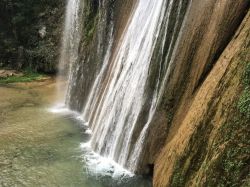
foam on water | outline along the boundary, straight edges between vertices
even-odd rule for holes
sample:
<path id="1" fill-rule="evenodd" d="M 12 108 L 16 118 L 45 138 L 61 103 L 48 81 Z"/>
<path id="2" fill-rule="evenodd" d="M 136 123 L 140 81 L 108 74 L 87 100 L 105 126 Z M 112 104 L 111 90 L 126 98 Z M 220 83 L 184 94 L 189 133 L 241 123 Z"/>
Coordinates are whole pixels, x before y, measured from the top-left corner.
<path id="1" fill-rule="evenodd" d="M 83 160 L 85 163 L 86 167 L 86 171 L 88 175 L 95 176 L 109 176 L 113 178 L 127 178 L 132 177 L 135 175 L 134 174 L 125 169 L 111 159 L 103 157 L 96 153 L 95 153 L 91 147 L 91 142 L 86 142 L 88 143 L 82 143 L 81 142 L 80 147 L 83 153 L 82 156 Z M 48 109 L 49 112 L 62 115 L 68 116 L 68 115 L 75 120 L 79 121 L 80 123 L 85 125 L 86 126 L 81 114 L 77 112 L 73 111 L 69 109 L 63 104 L 58 104 Z M 88 128 L 88 129 L 85 130 L 84 134 L 88 135 L 92 135 L 92 130 Z"/>
<path id="2" fill-rule="evenodd" d="M 65 104 L 59 103 L 60 104 L 56 104 L 48 109 L 49 112 L 63 115 L 68 116 L 68 115 L 72 117 L 71 118 L 75 120 L 84 126 L 88 126 L 88 123 L 85 121 L 80 113 L 76 111 L 70 110 Z M 91 130 L 89 129 L 86 131 L 91 132 Z"/>
<path id="3" fill-rule="evenodd" d="M 91 143 L 89 142 L 86 143 L 82 143 L 80 146 L 83 152 L 84 152 L 83 157 L 83 159 L 87 167 L 86 168 L 87 171 L 86 172 L 90 175 L 96 175 L 109 176 L 113 178 L 127 178 L 132 177 L 135 175 L 122 167 L 111 159 L 101 156 L 93 151 L 91 147 Z"/>
<path id="4" fill-rule="evenodd" d="M 64 114 L 72 112 L 67 108 L 66 108 L 64 104 L 58 104 L 48 109 L 49 112 L 56 113 L 64 113 Z"/>

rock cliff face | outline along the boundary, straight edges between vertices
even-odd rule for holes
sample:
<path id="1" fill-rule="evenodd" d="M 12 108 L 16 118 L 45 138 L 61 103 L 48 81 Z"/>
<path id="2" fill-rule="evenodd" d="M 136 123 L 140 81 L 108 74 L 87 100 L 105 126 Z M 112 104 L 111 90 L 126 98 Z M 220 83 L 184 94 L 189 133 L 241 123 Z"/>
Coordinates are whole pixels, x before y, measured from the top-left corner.
<path id="1" fill-rule="evenodd" d="M 141 145 L 140 158 L 134 171 L 140 173 L 150 173 L 154 175 L 154 185 L 158 187 L 171 186 L 214 186 L 218 185 L 231 186 L 249 185 L 249 135 L 250 113 L 249 109 L 250 59 L 250 17 L 248 0 L 176 0 L 162 2 L 167 8 L 162 11 L 159 23 L 159 31 L 155 40 L 155 47 L 151 52 L 150 63 L 146 79 L 143 105 L 131 136 L 131 142 L 128 157 L 133 158 L 134 147 L 137 143 Z M 3 0 L 0 4 L 0 65 L 22 68 L 30 67 L 35 70 L 47 72 L 55 72 L 58 60 L 63 21 L 65 6 L 61 1 L 57 3 L 45 0 L 48 6 L 45 10 L 34 0 L 23 1 Z M 108 74 L 103 80 L 101 88 L 112 78 L 113 59 L 117 53 L 117 49 L 121 44 L 138 2 L 137 0 L 82 0 L 82 11 L 80 20 L 81 34 L 76 62 L 72 66 L 71 82 L 67 104 L 71 109 L 81 112 L 86 103 L 95 79 L 100 71 L 107 55 L 111 60 L 107 70 Z M 152 121 L 148 126 L 143 141 L 139 138 L 147 121 L 155 92 L 159 94 L 160 102 Z M 164 92 L 160 92 L 162 83 Z M 101 91 L 98 96 L 103 97 Z M 124 131 L 130 129 L 124 127 Z M 140 44 L 144 44 L 142 39 Z M 117 120 L 116 116 L 111 116 Z"/>
<path id="2" fill-rule="evenodd" d="M 241 92 L 240 80 L 243 74 L 244 65 L 235 60 L 245 49 L 246 42 L 243 38 L 247 39 L 247 21 L 242 22 L 249 8 L 249 2 L 245 0 L 231 1 L 201 0 L 185 1 L 170 1 L 165 5 L 171 8 L 164 15 L 156 45 L 154 49 L 148 74 L 143 109 L 139 115 L 137 123 L 132 135 L 131 147 L 137 144 L 147 118 L 154 92 L 157 88 L 156 80 L 163 84 L 164 92 L 161 96 L 161 100 L 152 122 L 148 127 L 144 140 L 141 145 L 143 147 L 140 156 L 135 172 L 142 173 L 154 172 L 154 186 L 179 186 L 188 185 L 213 185 L 229 178 L 225 172 L 224 179 L 211 176 L 207 181 L 203 178 L 209 177 L 206 172 L 221 170 L 218 165 L 213 165 L 213 169 L 204 171 L 206 164 L 205 159 L 214 158 L 216 154 L 214 150 L 210 151 L 208 157 L 209 141 L 215 141 L 213 137 L 218 137 L 223 124 L 231 120 L 226 117 L 231 112 L 241 115 L 237 108 L 232 106 L 237 99 L 236 95 Z M 92 87 L 109 51 L 111 59 L 116 55 L 116 51 L 126 30 L 138 2 L 134 0 L 118 1 L 107 0 L 99 1 L 93 1 L 85 0 L 82 18 L 83 31 L 77 60 L 74 64 L 71 79 L 71 86 L 68 92 L 69 97 L 67 101 L 70 108 L 81 112 L 86 104 Z M 223 144 L 224 139 L 216 139 L 217 144 Z M 246 173 L 237 176 L 244 178 Z M 133 155 L 130 149 L 129 156 Z M 221 151 L 222 158 L 225 152 Z M 225 108 L 228 112 L 222 112 Z M 240 180 L 235 178 L 236 183 Z M 106 85 L 105 80 L 102 85 Z"/>
<path id="3" fill-rule="evenodd" d="M 246 16 L 240 27 L 239 24 L 247 11 L 248 1 L 222 1 L 218 2 L 212 1 L 197 2 L 193 1 L 193 7 L 191 7 L 186 24 L 188 28 L 184 29 L 185 33 L 183 37 L 179 55 L 176 59 L 180 66 L 176 66 L 172 76 L 167 87 L 174 86 L 165 90 L 175 90 L 166 96 L 173 99 L 175 107 L 170 128 L 165 145 L 155 163 L 154 182 L 154 186 L 221 186 L 219 185 L 232 186 L 249 185 L 249 156 L 248 151 L 250 147 L 247 138 L 249 135 L 249 111 L 250 103 L 246 100 L 249 84 L 249 57 L 250 12 Z M 237 32 L 233 35 L 234 31 L 239 26 Z"/>
<path id="4" fill-rule="evenodd" d="M 147 141 L 148 134 L 152 135 L 150 129 L 154 129 L 154 125 L 150 123 L 157 104 L 163 83 L 168 73 L 175 47 L 177 43 L 185 16 L 189 4 L 189 0 L 151 1 L 134 1 L 129 0 L 125 1 L 114 1 L 106 0 L 98 2 L 90 1 L 84 1 L 83 22 L 83 28 L 81 41 L 78 56 L 76 61 L 72 63 L 72 67 L 70 71 L 70 76 L 66 104 L 72 109 L 82 113 L 86 121 L 93 130 L 93 139 L 92 143 L 101 155 L 109 156 L 120 164 L 134 172 L 143 173 L 147 172 L 151 166 L 150 164 L 155 160 L 155 156 L 160 147 L 157 143 L 158 137 L 152 137 L 151 142 Z M 153 147 L 157 145 L 157 149 L 151 149 L 149 155 L 147 147 Z M 164 132 L 159 138 L 165 138 Z M 157 128 L 160 132 L 162 128 Z"/>

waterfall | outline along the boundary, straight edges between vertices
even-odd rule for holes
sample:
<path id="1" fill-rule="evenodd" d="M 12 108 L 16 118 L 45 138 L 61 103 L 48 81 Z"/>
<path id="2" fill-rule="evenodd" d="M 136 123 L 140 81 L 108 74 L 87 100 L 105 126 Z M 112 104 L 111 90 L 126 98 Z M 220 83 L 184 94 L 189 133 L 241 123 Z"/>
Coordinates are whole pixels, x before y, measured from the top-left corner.
<path id="1" fill-rule="evenodd" d="M 188 0 L 138 0 L 138 1 L 121 36 L 115 49 L 112 49 L 113 41 L 113 37 L 111 36 L 102 61 L 102 66 L 99 72 L 93 81 L 88 96 L 81 111 L 82 116 L 92 131 L 91 146 L 94 151 L 108 158 L 113 160 L 131 171 L 136 172 L 140 166 L 140 159 L 145 149 L 145 139 L 159 102 L 163 83 L 169 73 L 169 66 L 171 57 L 175 48 L 186 9 Z M 78 87 L 81 82 L 75 78 L 77 73 L 80 76 L 82 71 L 76 62 L 78 57 L 78 51 L 81 34 L 79 19 L 81 13 L 79 0 L 69 0 L 67 12 L 61 60 L 62 66 L 68 70 L 68 89 L 66 103 L 76 98 L 80 103 Z"/>
<path id="2" fill-rule="evenodd" d="M 103 155 L 114 160 L 124 166 L 126 165 L 128 153 L 134 127 L 136 123 L 144 102 L 144 93 L 151 59 L 163 16 L 164 10 L 164 0 L 157 1 L 145 0 L 139 2 L 133 16 L 116 52 L 116 56 L 111 61 L 108 71 L 103 70 L 107 67 L 103 65 L 103 69 L 100 74 L 104 79 L 101 84 L 94 84 L 93 91 L 89 97 L 89 101 L 84 110 L 84 117 L 93 131 L 93 135 L 91 139 L 91 143 L 94 150 Z M 101 74 L 105 71 L 105 77 Z"/>
<path id="3" fill-rule="evenodd" d="M 69 89 L 70 85 L 69 83 L 72 78 L 72 67 L 75 63 L 78 57 L 78 51 L 81 35 L 82 30 L 81 26 L 80 17 L 83 12 L 83 3 L 81 3 L 81 0 L 68 0 L 68 2 L 66 8 L 66 13 L 64 27 L 63 35 L 61 43 L 62 43 L 58 70 L 58 82 L 65 81 L 66 81 L 66 87 L 65 89 L 65 85 L 58 84 L 58 91 L 57 91 L 59 95 L 63 94 L 64 100 L 66 100 L 67 95 L 67 90 Z"/>

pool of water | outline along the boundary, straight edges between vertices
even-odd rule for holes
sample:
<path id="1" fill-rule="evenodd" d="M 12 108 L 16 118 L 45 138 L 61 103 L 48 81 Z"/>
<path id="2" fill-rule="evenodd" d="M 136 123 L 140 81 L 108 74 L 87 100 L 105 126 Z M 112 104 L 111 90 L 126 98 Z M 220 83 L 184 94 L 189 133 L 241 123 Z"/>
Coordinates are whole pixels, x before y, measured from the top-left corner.
<path id="1" fill-rule="evenodd" d="M 151 181 L 149 177 L 132 175 L 110 161 L 95 154 L 91 150 L 88 146 L 88 142 L 91 135 L 84 125 L 80 121 L 75 119 L 75 115 L 71 113 L 54 113 L 48 110 L 54 103 L 57 99 L 55 93 L 55 80 L 48 79 L 43 81 L 30 83 L 23 83 L 7 85 L 0 85 L 0 187 L 30 186 L 32 187 L 41 186 L 52 187 L 56 186 L 61 187 L 120 187 L 151 187 Z"/>

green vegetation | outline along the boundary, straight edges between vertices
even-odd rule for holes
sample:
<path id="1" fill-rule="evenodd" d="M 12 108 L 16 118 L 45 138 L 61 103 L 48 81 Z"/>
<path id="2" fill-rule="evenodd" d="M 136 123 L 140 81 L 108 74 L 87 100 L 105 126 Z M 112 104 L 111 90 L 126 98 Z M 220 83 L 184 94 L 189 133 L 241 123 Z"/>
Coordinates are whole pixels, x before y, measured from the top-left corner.
<path id="1" fill-rule="evenodd" d="M 220 130 L 221 133 L 221 137 L 218 143 L 222 144 L 226 142 L 226 147 L 220 159 L 221 161 L 217 167 L 216 171 L 220 171 L 220 175 L 217 177 L 219 186 L 241 186 L 244 181 L 247 177 L 248 173 L 248 169 L 250 149 L 249 144 L 250 146 L 249 131 L 249 124 L 250 120 L 245 119 L 244 120 L 245 116 L 241 115 L 237 117 L 232 121 L 224 124 Z M 238 118 L 241 117 L 241 119 Z"/>
<path id="2" fill-rule="evenodd" d="M 37 80 L 39 80 L 45 77 L 45 75 L 34 72 L 29 71 L 25 71 L 23 75 L 21 76 L 12 76 L 4 78 L 0 78 L 0 84 L 16 83 L 17 82 L 29 82 Z"/>
<path id="3" fill-rule="evenodd" d="M 242 82 L 244 86 L 244 89 L 240 98 L 238 102 L 237 106 L 241 114 L 245 115 L 249 120 L 250 118 L 250 62 L 246 62 L 245 65 L 245 71 L 244 76 Z"/>
<path id="4" fill-rule="evenodd" d="M 204 186 L 212 187 L 216 186 L 221 187 L 227 187 L 250 186 L 250 130 L 250 63 L 246 54 L 242 59 L 244 66 L 244 74 L 241 75 L 241 85 L 239 89 L 239 95 L 232 106 L 228 108 L 225 108 L 229 114 L 227 121 L 220 126 L 213 140 L 213 144 L 211 146 L 205 143 L 207 139 L 211 137 L 209 127 L 213 127 L 205 122 L 204 125 L 204 129 L 197 130 L 198 136 L 194 135 L 190 144 L 189 150 L 176 162 L 173 175 L 171 181 L 171 186 L 176 187 L 186 186 L 191 180 L 198 185 L 199 185 L 201 181 Z M 197 172 L 199 172 L 200 176 L 196 176 Z M 203 141 L 199 140 L 199 138 L 205 139 Z M 205 149 L 200 151 L 199 149 Z M 203 157 L 205 153 L 206 157 Z"/>
<path id="5" fill-rule="evenodd" d="M 219 151 L 219 147 L 224 144 L 225 148 L 219 158 L 217 163 L 209 170 L 213 170 L 215 172 L 211 172 L 210 176 L 207 182 L 209 186 L 217 185 L 221 187 L 225 187 L 227 186 L 234 187 L 244 185 L 249 182 L 250 174 L 249 162 L 250 158 L 250 119 L 250 69 L 250 62 L 245 62 L 245 72 L 242 81 L 243 90 L 237 102 L 236 102 L 233 110 L 234 112 L 230 120 L 223 124 L 219 130 L 219 134 L 213 145 L 213 149 Z"/>
<path id="6" fill-rule="evenodd" d="M 96 16 L 92 18 L 93 19 L 89 21 L 86 26 L 86 42 L 89 43 L 93 38 L 95 31 L 96 31 L 98 15 L 96 15 Z"/>
<path id="7" fill-rule="evenodd" d="M 60 36 L 63 19 L 65 1 L 55 0 L 43 0 L 39 1 L 35 0 L 0 0 L 0 67 L 8 67 L 12 69 L 24 69 L 28 67 L 32 68 L 35 71 L 40 71 L 50 73 L 54 73 L 56 70 L 56 63 L 58 59 L 59 53 L 58 47 L 60 46 Z M 38 32 L 43 28 L 45 28 L 45 33 L 43 37 Z"/>
<path id="8" fill-rule="evenodd" d="M 184 166 L 181 166 L 181 162 L 179 161 L 178 160 L 174 170 L 173 178 L 171 184 L 172 187 L 178 187 L 185 186 L 185 176 L 182 172 L 182 167 Z"/>
<path id="9" fill-rule="evenodd" d="M 90 43 L 94 36 L 95 32 L 97 28 L 98 20 L 99 16 L 98 15 L 98 4 L 94 1 L 87 1 L 88 6 L 86 6 L 85 11 L 86 16 L 85 14 L 86 19 L 84 21 L 84 28 L 85 44 L 88 45 Z"/>

